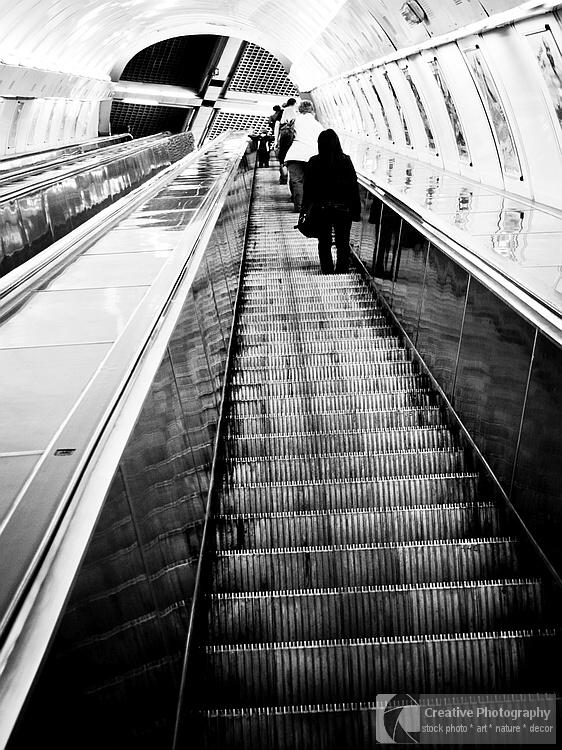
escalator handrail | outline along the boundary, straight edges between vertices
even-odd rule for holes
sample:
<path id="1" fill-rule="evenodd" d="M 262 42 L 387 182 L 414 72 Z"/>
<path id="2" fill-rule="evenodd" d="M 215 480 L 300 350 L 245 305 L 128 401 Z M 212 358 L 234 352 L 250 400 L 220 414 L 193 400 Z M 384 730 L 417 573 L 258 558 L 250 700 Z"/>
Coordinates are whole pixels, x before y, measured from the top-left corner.
<path id="1" fill-rule="evenodd" d="M 186 692 L 189 668 L 189 662 L 191 657 L 197 624 L 197 606 L 201 596 L 205 552 L 209 545 L 209 536 L 217 483 L 222 466 L 221 448 L 226 429 L 227 415 L 227 390 L 233 368 L 233 362 L 236 344 L 236 330 L 240 313 L 242 284 L 245 271 L 247 250 L 247 242 L 250 225 L 250 209 L 246 218 L 243 242 L 243 250 L 240 262 L 235 307 L 230 330 L 226 364 L 221 393 L 219 418 L 216 431 L 211 469 L 200 548 L 185 646 L 181 681 L 174 730 L 172 750 L 177 750 L 180 742 L 183 698 Z M 249 203 L 250 207 L 252 202 L 255 183 L 253 178 Z M 254 178 L 257 167 L 257 158 L 254 165 Z"/>
<path id="2" fill-rule="evenodd" d="M 59 151 L 63 152 L 74 148 L 78 149 L 76 155 L 82 153 L 78 150 L 91 145 L 99 148 L 103 147 L 103 142 L 113 143 L 114 141 L 118 143 L 133 139 L 132 134 L 127 132 L 108 136 L 103 136 L 75 143 L 70 143 L 63 145 L 32 151 L 21 152 L 0 156 L 0 173 L 2 170 L 3 165 L 12 161 L 18 161 L 30 157 L 39 157 L 42 155 L 53 154 Z"/>
<path id="3" fill-rule="evenodd" d="M 60 164 L 68 162 L 77 164 L 74 168 L 64 169 L 43 179 L 39 179 L 30 185 L 17 187 L 11 192 L 0 196 L 0 203 L 7 203 L 52 186 L 65 179 L 76 176 L 91 169 L 97 169 L 125 156 L 134 155 L 153 145 L 166 142 L 170 136 L 158 134 L 153 136 L 117 144 L 104 149 L 66 157 L 53 164 L 50 169 L 56 168 Z M 39 175 L 45 170 L 45 165 L 35 166 L 22 170 L 22 176 L 31 175 L 36 171 Z M 17 172 L 13 174 L 7 175 L 6 179 L 21 175 Z M 0 176 L 0 189 L 2 185 L 2 180 Z"/>

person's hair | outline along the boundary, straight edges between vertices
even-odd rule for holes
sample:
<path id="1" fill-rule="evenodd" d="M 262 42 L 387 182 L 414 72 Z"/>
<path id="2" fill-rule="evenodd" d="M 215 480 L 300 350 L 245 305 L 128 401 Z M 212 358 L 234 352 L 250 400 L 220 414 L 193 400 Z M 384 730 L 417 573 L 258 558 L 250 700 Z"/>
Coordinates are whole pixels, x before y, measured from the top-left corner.
<path id="1" fill-rule="evenodd" d="M 296 103 L 296 99 L 292 98 L 289 98 L 287 101 L 285 106 L 294 106 Z"/>
<path id="2" fill-rule="evenodd" d="M 279 105 L 274 105 L 273 108 L 274 111 L 277 112 L 281 111 L 281 106 Z"/>
<path id="3" fill-rule="evenodd" d="M 310 113 L 314 113 L 314 106 L 311 100 L 303 100 L 299 105 L 298 109 L 299 113 L 303 114 Z"/>
<path id="4" fill-rule="evenodd" d="M 321 132 L 318 137 L 318 154 L 321 159 L 332 164 L 342 159 L 344 155 L 338 135 L 333 129 L 329 128 Z"/>

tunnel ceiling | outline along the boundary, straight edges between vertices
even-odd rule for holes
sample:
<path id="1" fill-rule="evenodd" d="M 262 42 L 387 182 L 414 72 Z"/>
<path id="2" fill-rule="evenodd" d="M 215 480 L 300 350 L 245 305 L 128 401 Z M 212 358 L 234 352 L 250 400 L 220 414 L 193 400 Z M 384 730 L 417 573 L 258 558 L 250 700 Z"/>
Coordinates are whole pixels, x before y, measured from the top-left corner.
<path id="1" fill-rule="evenodd" d="M 161 40 L 182 35 L 204 34 L 236 37 L 254 42 L 276 55 L 291 71 L 291 75 L 300 89 L 307 89 L 336 74 L 394 51 L 459 28 L 521 4 L 513 0 L 375 0 L 308 0 L 307 4 L 299 0 L 181 0 L 43 0 L 0 0 L 3 32 L 0 53 L 1 62 L 79 73 L 92 77 L 119 79 L 125 65 L 139 51 Z"/>
<path id="2" fill-rule="evenodd" d="M 199 90 L 210 61 L 221 37 L 206 35 L 200 36 L 196 35 L 169 39 L 162 41 L 143 50 L 135 55 L 126 65 L 121 76 L 122 80 L 188 87 L 195 91 Z"/>

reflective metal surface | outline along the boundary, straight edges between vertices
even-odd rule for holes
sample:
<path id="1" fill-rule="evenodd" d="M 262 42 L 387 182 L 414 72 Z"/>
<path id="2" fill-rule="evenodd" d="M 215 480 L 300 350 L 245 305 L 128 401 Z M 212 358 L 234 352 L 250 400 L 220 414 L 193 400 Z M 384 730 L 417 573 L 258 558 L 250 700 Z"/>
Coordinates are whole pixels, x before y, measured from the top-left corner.
<path id="1" fill-rule="evenodd" d="M 505 493 L 510 496 L 523 519 L 555 566 L 562 568 L 559 543 L 555 531 L 558 522 L 562 478 L 560 462 L 562 435 L 558 393 L 562 363 L 561 349 L 539 332 L 534 350 L 535 329 L 506 304 L 403 220 L 397 269 L 390 303 L 395 313 L 498 478 Z M 528 213 L 521 217 L 512 205 L 502 220 L 507 224 L 528 219 Z M 389 223 L 388 235 L 392 233 L 397 221 L 395 216 Z M 547 226 L 551 221 L 543 215 Z M 532 369 L 527 390 L 531 361 Z M 388 286 L 382 292 L 388 296 Z"/>
<path id="2" fill-rule="evenodd" d="M 462 328 L 468 281 L 468 274 L 438 250 L 430 245 L 425 272 L 425 282 L 422 296 L 416 345 L 433 374 L 449 398 L 452 397 L 456 371 L 458 349 Z"/>
<path id="3" fill-rule="evenodd" d="M 460 347 L 457 380 L 453 401 L 455 408 L 462 417 L 469 432 L 487 458 L 493 471 L 504 487 L 509 488 L 512 474 L 533 345 L 534 331 L 532 327 L 513 312 L 500 300 L 472 278 L 469 291 L 462 340 Z"/>
<path id="4" fill-rule="evenodd" d="M 396 262 L 396 268 L 391 305 L 395 313 L 402 323 L 406 331 L 412 338 L 415 344 L 417 334 L 419 313 L 428 248 L 429 243 L 420 233 L 403 221 L 402 227 L 399 252 Z"/>
<path id="5" fill-rule="evenodd" d="M 11 179 L 9 174 L 0 181 L 0 225 L 3 229 L 0 244 L 0 276 L 14 269 L 84 222 L 90 217 L 193 149 L 193 138 L 188 132 L 159 139 L 153 137 L 119 144 L 112 147 L 67 158 L 64 163 L 51 165 L 39 173 L 28 176 L 17 175 Z M 184 214 L 153 219 L 155 224 L 162 222 L 181 228 L 186 220 Z M 16 190 L 18 198 L 7 199 Z M 147 212 L 153 212 L 154 208 L 148 207 Z M 192 211 L 196 203 L 189 206 Z"/>
<path id="6" fill-rule="evenodd" d="M 560 530 L 562 522 L 562 481 L 560 467 L 562 452 L 562 350 L 539 333 L 537 338 L 524 415 L 511 498 L 541 546 L 557 566 L 562 569 L 562 546 L 560 542 Z"/>
<path id="7" fill-rule="evenodd" d="M 346 150 L 352 157 L 357 168 L 377 185 L 409 205 L 425 219 L 494 268 L 498 269 L 522 288 L 558 312 L 562 313 L 562 229 L 562 215 L 540 206 L 510 197 L 424 164 L 348 137 L 346 141 Z"/>
<path id="8" fill-rule="evenodd" d="M 66 696 L 71 703 L 78 698 L 93 723 L 89 743 L 106 744 L 110 733 L 113 744 L 130 744 L 132 727 L 161 746 L 172 725 L 181 674 L 182 660 L 207 499 L 212 458 L 251 186 L 248 162 L 244 159 L 221 211 L 157 373 L 121 460 L 72 594 L 32 708 L 38 717 L 49 708 L 52 695 L 66 694 L 66 684 L 54 687 L 71 674 L 73 695 Z M 149 246 L 164 248 L 177 233 L 155 226 L 131 225 L 145 214 L 141 210 L 102 240 L 100 255 L 94 246 L 82 260 L 128 263 L 132 274 L 144 259 L 167 252 L 129 252 L 145 238 Z M 189 170 L 191 182 L 197 182 L 203 195 L 215 183 L 208 175 L 224 175 L 224 167 L 211 155 Z M 181 178 L 157 200 L 176 199 L 181 191 Z M 69 723 L 81 721 L 78 714 Z M 139 287 L 126 292 L 140 293 Z M 44 292 L 62 295 L 71 292 Z"/>
<path id="9" fill-rule="evenodd" d="M 401 245 L 400 238 L 402 223 L 401 218 L 387 206 L 383 204 L 382 208 L 381 221 L 372 269 L 373 276 L 377 281 L 384 296 L 390 301 L 392 297 L 394 280 L 398 271 L 399 258 Z"/>
<path id="10" fill-rule="evenodd" d="M 0 417 L 0 452 L 25 452 L 30 450 L 45 449 L 59 427 L 103 360 L 110 348 L 110 343 L 97 344 L 78 344 L 71 346 L 43 346 L 0 348 L 0 392 L 4 393 Z M 0 326 L 0 347 L 3 346 Z M 0 485 L 5 481 L 0 476 Z"/>

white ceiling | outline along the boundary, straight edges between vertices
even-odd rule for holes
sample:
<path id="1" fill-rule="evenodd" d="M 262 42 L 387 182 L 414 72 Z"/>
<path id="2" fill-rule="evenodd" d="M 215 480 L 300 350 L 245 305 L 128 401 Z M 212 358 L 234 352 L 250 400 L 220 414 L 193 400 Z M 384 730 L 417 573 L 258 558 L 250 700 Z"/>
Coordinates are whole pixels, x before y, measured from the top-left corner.
<path id="1" fill-rule="evenodd" d="M 402 0 L 0 0 L 1 35 L 0 42 L 0 61 L 32 67 L 78 73 L 98 78 L 117 78 L 126 62 L 140 50 L 162 39 L 181 35 L 212 34 L 237 37 L 256 43 L 272 52 L 289 68 L 293 66 L 291 76 L 299 87 L 306 90 L 324 79 L 403 47 L 419 42 L 521 4 L 510 0 L 418 0 L 427 14 L 424 23 L 409 25 L 401 14 Z"/>

